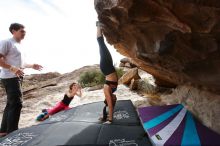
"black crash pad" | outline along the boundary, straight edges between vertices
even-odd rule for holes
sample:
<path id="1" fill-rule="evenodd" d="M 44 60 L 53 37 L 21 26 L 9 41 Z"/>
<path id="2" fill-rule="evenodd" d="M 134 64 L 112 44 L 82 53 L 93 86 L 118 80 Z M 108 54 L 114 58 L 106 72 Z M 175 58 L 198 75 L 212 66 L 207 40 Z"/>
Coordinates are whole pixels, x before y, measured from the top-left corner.
<path id="1" fill-rule="evenodd" d="M 142 127 L 136 111 L 131 101 L 129 100 L 122 101 L 118 101 L 115 108 L 114 119 L 112 125 L 107 125 L 99 122 L 98 119 L 102 114 L 103 102 L 98 102 L 79 106 L 56 114 L 38 125 L 18 130 L 8 135 L 0 140 L 0 146 L 37 146 L 43 146 L 66 145 L 92 145 L 96 146 L 100 145 L 119 146 L 123 145 L 130 146 L 145 146 L 151 145 L 149 140 Z"/>

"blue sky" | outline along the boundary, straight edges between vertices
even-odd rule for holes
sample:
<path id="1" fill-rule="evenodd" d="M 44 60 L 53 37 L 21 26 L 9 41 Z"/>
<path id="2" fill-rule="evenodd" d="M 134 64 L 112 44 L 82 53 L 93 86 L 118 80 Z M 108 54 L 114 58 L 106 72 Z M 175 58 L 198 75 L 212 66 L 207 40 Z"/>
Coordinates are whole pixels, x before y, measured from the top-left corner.
<path id="1" fill-rule="evenodd" d="M 93 0 L 0 0 L 0 16 L 1 20 L 0 27 L 0 40 L 12 37 L 8 30 L 9 25 L 13 22 L 18 22 L 25 25 L 27 34 L 21 44 L 26 56 L 27 62 L 34 63 L 38 63 L 43 65 L 45 69 L 41 72 L 57 71 L 63 73 L 72 71 L 77 68 L 87 65 L 95 64 L 99 64 L 99 57 L 98 46 L 96 40 L 96 28 L 95 23 L 97 19 L 97 15 L 94 7 Z M 108 45 L 115 63 L 119 63 L 119 61 L 122 57 L 113 47 Z M 26 74 L 35 73 L 39 73 L 36 71 L 26 70 Z"/>

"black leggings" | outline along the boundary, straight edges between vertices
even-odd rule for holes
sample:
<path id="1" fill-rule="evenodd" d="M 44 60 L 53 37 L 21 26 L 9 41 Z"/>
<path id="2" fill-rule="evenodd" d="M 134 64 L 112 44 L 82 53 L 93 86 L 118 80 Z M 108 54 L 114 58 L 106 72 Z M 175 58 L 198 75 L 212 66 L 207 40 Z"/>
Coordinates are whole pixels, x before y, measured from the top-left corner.
<path id="1" fill-rule="evenodd" d="M 18 129 L 18 125 L 20 117 L 20 115 L 22 107 L 22 94 L 21 89 L 22 79 L 18 78 L 11 78 L 9 79 L 3 79 L 1 80 L 6 91 L 7 97 L 7 103 L 3 114 L 1 126 L 0 132 L 7 133 L 9 133 L 13 131 Z"/>
<path id="2" fill-rule="evenodd" d="M 115 70 L 113 63 L 112 57 L 106 45 L 105 44 L 104 39 L 101 35 L 101 37 L 98 37 L 97 40 L 99 45 L 100 55 L 100 68 L 102 72 L 105 76 L 110 74 L 116 71 Z"/>

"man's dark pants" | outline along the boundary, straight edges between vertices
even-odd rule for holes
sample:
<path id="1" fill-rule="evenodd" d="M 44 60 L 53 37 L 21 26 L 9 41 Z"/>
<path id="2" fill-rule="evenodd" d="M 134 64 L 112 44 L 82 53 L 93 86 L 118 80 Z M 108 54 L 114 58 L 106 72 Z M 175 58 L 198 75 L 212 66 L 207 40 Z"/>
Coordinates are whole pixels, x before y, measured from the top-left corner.
<path id="1" fill-rule="evenodd" d="M 1 79 L 3 87 L 4 87 L 7 95 L 7 101 L 6 106 L 4 110 L 1 126 L 0 132 L 5 133 L 9 133 L 14 131 L 18 129 L 18 125 L 20 117 L 20 115 L 22 107 L 22 92 L 21 90 L 22 80 L 23 79 L 15 77 L 17 78 Z"/>

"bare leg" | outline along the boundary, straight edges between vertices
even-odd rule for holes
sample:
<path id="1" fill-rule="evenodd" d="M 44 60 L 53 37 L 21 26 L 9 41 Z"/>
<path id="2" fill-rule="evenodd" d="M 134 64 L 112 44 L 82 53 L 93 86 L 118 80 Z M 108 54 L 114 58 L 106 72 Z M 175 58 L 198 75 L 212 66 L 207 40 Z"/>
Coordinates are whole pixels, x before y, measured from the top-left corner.
<path id="1" fill-rule="evenodd" d="M 113 103 L 113 107 L 114 109 L 117 99 L 117 98 L 115 94 L 112 94 Z"/>
<path id="2" fill-rule="evenodd" d="M 102 31 L 100 26 L 97 26 L 97 38 L 102 36 Z"/>
<path id="3" fill-rule="evenodd" d="M 107 102 L 107 104 L 109 108 L 109 121 L 112 121 L 113 119 L 113 104 L 112 97 L 111 93 L 110 88 L 108 85 L 104 85 L 104 90 L 105 98 Z"/>

